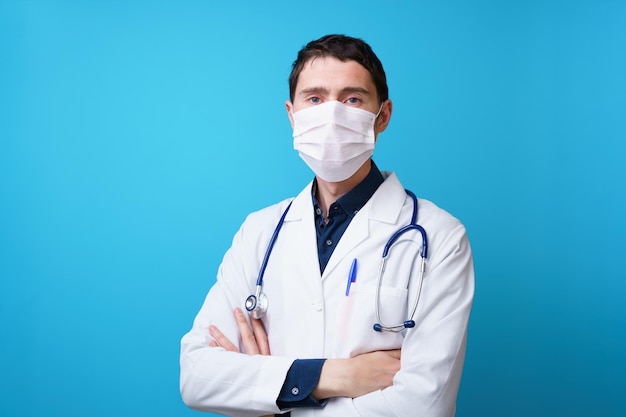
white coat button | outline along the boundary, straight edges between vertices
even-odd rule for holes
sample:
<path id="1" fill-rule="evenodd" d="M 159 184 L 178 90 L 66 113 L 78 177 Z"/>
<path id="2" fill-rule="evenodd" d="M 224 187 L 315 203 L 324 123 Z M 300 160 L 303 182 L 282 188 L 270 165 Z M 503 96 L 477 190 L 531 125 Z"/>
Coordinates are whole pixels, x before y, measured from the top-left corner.
<path id="1" fill-rule="evenodd" d="M 318 300 L 316 300 L 312 302 L 312 306 L 315 310 L 320 311 L 322 310 L 322 303 Z"/>

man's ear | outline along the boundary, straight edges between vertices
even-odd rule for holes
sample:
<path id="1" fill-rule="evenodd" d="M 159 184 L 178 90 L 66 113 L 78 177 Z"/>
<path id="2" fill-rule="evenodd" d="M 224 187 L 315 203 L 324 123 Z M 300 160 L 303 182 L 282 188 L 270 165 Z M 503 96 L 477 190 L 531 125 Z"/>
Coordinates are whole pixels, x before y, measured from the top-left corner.
<path id="1" fill-rule="evenodd" d="M 293 129 L 294 125 L 293 116 L 293 106 L 292 102 L 288 100 L 288 101 L 285 102 L 285 104 L 288 115 L 292 129 Z"/>
<path id="2" fill-rule="evenodd" d="M 387 127 L 391 119 L 392 111 L 393 106 L 391 101 L 389 99 L 383 102 L 381 110 L 375 124 L 375 133 L 377 134 L 383 132 Z"/>

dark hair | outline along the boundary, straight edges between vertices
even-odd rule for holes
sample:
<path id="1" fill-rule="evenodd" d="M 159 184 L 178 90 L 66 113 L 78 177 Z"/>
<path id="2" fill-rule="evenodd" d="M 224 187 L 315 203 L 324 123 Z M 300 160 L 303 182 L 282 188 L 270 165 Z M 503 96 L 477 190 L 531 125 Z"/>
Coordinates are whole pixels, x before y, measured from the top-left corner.
<path id="1" fill-rule="evenodd" d="M 360 39 L 338 34 L 331 34 L 310 42 L 299 51 L 296 61 L 294 61 L 289 79 L 290 99 L 293 101 L 298 78 L 302 70 L 307 62 L 312 59 L 322 57 L 333 57 L 343 62 L 350 60 L 355 61 L 364 67 L 370 73 L 373 82 L 376 88 L 378 97 L 381 103 L 388 99 L 388 88 L 385 73 L 382 64 L 369 45 Z"/>

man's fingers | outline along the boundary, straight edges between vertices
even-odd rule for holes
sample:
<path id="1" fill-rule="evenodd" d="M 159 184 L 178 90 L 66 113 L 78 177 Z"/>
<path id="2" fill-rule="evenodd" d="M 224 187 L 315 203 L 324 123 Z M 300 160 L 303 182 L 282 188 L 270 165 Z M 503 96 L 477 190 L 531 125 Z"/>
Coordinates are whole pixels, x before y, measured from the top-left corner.
<path id="1" fill-rule="evenodd" d="M 259 354 L 260 353 L 255 336 L 246 319 L 241 309 L 237 308 L 234 311 L 235 319 L 237 323 L 244 348 L 246 353 L 249 355 Z"/>
<path id="2" fill-rule="evenodd" d="M 215 347 L 220 346 L 224 348 L 225 350 L 235 352 L 239 352 L 239 349 L 227 338 L 223 334 L 216 326 L 209 326 L 209 334 L 213 337 L 213 341 L 209 342 L 209 346 Z"/>
<path id="3" fill-rule="evenodd" d="M 259 354 L 266 355 L 270 355 L 269 342 L 262 321 L 255 319 L 251 319 L 251 328 L 241 309 L 237 308 L 234 311 L 234 315 L 241 338 L 245 353 L 251 355 Z M 209 342 L 209 346 L 213 347 L 222 346 L 226 351 L 240 352 L 239 348 L 228 339 L 217 327 L 213 325 L 209 327 L 209 332 L 213 339 Z"/>
<path id="4" fill-rule="evenodd" d="M 391 350 L 387 351 L 389 355 L 395 358 L 396 359 L 401 359 L 401 350 L 399 349 L 395 350 Z"/>
<path id="5" fill-rule="evenodd" d="M 262 322 L 260 319 L 251 319 L 252 329 L 256 339 L 256 343 L 259 350 L 260 354 L 265 355 L 270 355 L 269 341 Z"/>

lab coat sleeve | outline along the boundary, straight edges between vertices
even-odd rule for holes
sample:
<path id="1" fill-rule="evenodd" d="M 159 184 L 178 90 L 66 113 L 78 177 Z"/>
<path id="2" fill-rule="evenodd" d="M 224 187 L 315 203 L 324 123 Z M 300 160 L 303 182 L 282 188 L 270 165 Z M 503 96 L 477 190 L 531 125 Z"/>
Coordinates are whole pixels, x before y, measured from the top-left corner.
<path id="1" fill-rule="evenodd" d="M 246 222 L 236 235 L 220 266 L 216 283 L 210 290 L 201 308 L 194 321 L 192 329 L 181 339 L 180 372 L 180 385 L 181 395 L 185 404 L 194 409 L 241 417 L 279 413 L 280 411 L 275 403 L 289 368 L 293 362 L 294 358 L 245 354 L 226 351 L 220 347 L 211 347 L 207 345 L 211 338 L 207 330 L 211 324 L 216 325 L 233 343 L 241 345 L 241 341 L 233 315 L 233 308 L 238 307 L 243 308 L 245 298 L 250 294 L 255 279 L 249 279 L 251 271 L 258 267 L 256 263 L 258 258 L 257 230 L 247 233 Z"/>
<path id="2" fill-rule="evenodd" d="M 392 386 L 354 399 L 353 404 L 359 416 L 366 417 L 382 416 L 441 417 L 452 417 L 455 413 L 455 406 L 465 355 L 468 321 L 474 293 L 474 272 L 470 246 L 463 226 L 457 222 L 447 228 L 447 233 L 433 236 L 431 246 L 434 250 L 429 261 L 429 269 L 425 277 L 423 290 L 416 316 L 416 327 L 407 331 L 402 345 L 401 370 L 396 374 Z"/>

